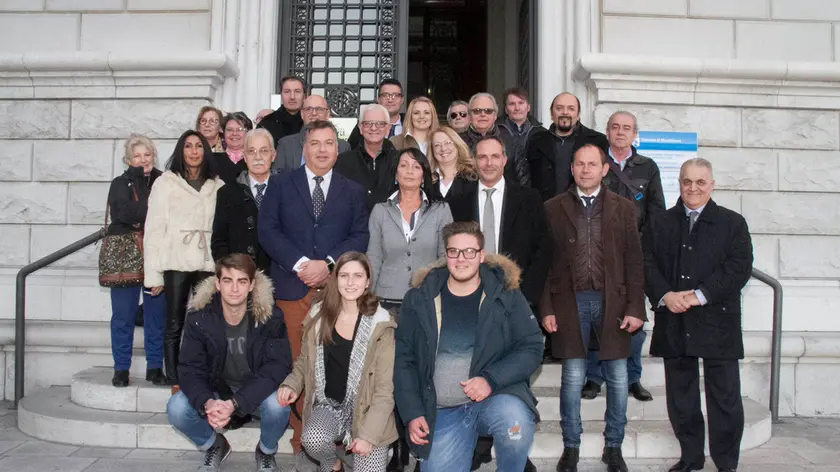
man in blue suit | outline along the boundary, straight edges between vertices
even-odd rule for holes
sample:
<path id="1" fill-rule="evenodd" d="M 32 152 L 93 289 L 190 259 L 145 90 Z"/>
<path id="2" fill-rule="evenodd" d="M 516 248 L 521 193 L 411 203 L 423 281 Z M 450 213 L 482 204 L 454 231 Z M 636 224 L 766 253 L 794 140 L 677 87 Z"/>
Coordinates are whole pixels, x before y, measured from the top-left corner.
<path id="1" fill-rule="evenodd" d="M 338 155 L 338 139 L 335 127 L 328 121 L 318 120 L 306 125 L 303 151 L 305 165 L 290 172 L 276 175 L 271 179 L 259 212 L 258 225 L 259 241 L 272 260 L 271 276 L 274 282 L 276 306 L 282 310 L 288 332 L 293 361 L 300 355 L 302 339 L 302 324 L 310 308 L 313 295 L 323 286 L 339 256 L 348 251 L 366 252 L 369 238 L 368 219 L 364 191 L 362 186 L 332 171 Z M 300 420 L 293 415 L 290 422 L 294 430 L 292 445 L 298 460 L 302 460 L 300 441 Z"/>

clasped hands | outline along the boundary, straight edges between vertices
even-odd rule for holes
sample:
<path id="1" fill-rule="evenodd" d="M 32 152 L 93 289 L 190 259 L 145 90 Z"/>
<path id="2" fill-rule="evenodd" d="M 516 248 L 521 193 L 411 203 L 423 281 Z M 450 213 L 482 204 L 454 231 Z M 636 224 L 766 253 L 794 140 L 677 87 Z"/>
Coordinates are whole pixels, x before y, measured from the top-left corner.
<path id="1" fill-rule="evenodd" d="M 694 290 L 685 290 L 687 291 L 675 292 L 669 292 L 665 294 L 662 300 L 665 306 L 673 313 L 683 313 L 692 307 L 701 305 L 700 301 L 697 296 Z"/>
<path id="2" fill-rule="evenodd" d="M 466 381 L 461 381 L 460 384 L 464 389 L 465 395 L 473 401 L 478 402 L 482 401 L 489 397 L 492 392 L 492 389 L 487 381 L 482 377 L 474 377 Z M 414 444 L 421 445 L 428 444 L 428 440 L 425 439 L 429 432 L 429 427 L 424 417 L 420 416 L 409 422 L 408 428 L 410 439 Z"/>
<path id="3" fill-rule="evenodd" d="M 217 429 L 225 427 L 229 422 L 235 408 L 231 400 L 223 400 L 211 399 L 204 403 L 204 407 L 208 422 L 213 429 Z"/>
<path id="4" fill-rule="evenodd" d="M 633 333 L 639 329 L 644 325 L 644 321 L 642 319 L 630 316 L 626 316 L 620 320 L 620 329 Z M 543 317 L 542 324 L 545 330 L 549 333 L 553 333 L 558 330 L 555 315 L 548 315 Z"/>
<path id="5" fill-rule="evenodd" d="M 301 263 L 300 269 L 297 273 L 298 278 L 310 288 L 314 288 L 321 287 L 325 282 L 330 273 L 329 268 L 325 260 L 311 260 Z"/>

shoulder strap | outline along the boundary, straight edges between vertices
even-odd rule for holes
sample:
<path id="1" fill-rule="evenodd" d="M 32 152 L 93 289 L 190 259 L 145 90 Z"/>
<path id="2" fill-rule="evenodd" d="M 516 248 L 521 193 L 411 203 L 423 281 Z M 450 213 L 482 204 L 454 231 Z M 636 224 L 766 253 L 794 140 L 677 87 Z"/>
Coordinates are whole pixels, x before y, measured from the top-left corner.
<path id="1" fill-rule="evenodd" d="M 644 197 L 643 193 L 638 190 L 630 181 L 628 177 L 623 172 L 620 166 L 611 158 L 607 160 L 609 165 L 612 171 L 618 178 L 621 184 L 623 184 L 630 192 L 634 200 L 638 201 L 643 199 Z"/>

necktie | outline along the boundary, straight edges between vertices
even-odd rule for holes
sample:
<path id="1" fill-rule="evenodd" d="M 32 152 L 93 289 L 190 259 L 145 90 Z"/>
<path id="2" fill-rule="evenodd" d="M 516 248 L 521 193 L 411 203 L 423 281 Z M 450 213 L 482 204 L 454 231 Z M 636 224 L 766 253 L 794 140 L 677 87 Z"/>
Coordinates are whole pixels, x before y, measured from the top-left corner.
<path id="1" fill-rule="evenodd" d="M 315 187 L 312 196 L 313 209 L 316 220 L 320 219 L 325 207 L 325 197 L 322 189 L 320 185 L 324 180 L 323 176 L 316 176 L 313 178 L 315 182 Z"/>
<path id="2" fill-rule="evenodd" d="M 391 138 L 395 136 L 396 126 L 395 124 L 391 124 L 390 130 L 389 131 L 388 138 Z"/>
<path id="3" fill-rule="evenodd" d="M 690 223 L 689 232 L 691 232 L 699 216 L 699 212 L 697 211 L 690 211 L 689 213 Z"/>
<path id="4" fill-rule="evenodd" d="M 264 195 L 264 191 L 266 187 L 267 184 L 263 183 L 255 185 L 257 192 L 254 198 L 255 200 L 256 205 L 258 209 L 260 208 Z"/>
<path id="5" fill-rule="evenodd" d="M 492 198 L 492 194 L 497 190 L 494 188 L 488 188 L 483 190 L 487 195 L 483 210 L 483 231 L 485 238 L 485 252 L 489 254 L 496 254 L 495 214 Z"/>
<path id="6" fill-rule="evenodd" d="M 593 201 L 595 197 L 593 196 L 583 196 L 581 197 L 584 203 L 586 209 L 587 207 L 587 209 L 592 205 L 592 201 Z"/>

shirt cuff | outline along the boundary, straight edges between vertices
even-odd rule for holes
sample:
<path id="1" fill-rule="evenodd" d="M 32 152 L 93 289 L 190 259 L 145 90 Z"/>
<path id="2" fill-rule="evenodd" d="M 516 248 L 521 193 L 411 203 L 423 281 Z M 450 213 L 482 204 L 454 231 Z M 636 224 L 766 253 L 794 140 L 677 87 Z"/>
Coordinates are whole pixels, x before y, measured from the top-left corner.
<path id="1" fill-rule="evenodd" d="M 327 255 L 326 258 L 330 263 L 335 264 L 335 261 L 332 256 Z"/>
<path id="2" fill-rule="evenodd" d="M 701 306 L 705 306 L 707 304 L 707 300 L 705 296 L 701 290 L 699 289 L 695 289 L 694 292 Z"/>
<path id="3" fill-rule="evenodd" d="M 311 260 L 309 258 L 304 256 L 305 257 L 302 257 L 297 261 L 293 267 L 293 271 L 298 273 L 301 269 L 301 265 L 305 262 L 307 262 Z"/>
<path id="4" fill-rule="evenodd" d="M 666 297 L 663 295 L 664 296 L 660 299 L 658 304 L 657 307 L 661 307 L 665 305 L 664 298 Z"/>

